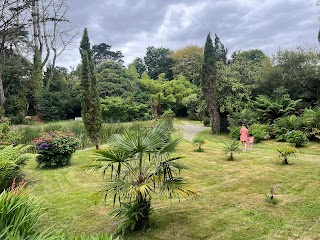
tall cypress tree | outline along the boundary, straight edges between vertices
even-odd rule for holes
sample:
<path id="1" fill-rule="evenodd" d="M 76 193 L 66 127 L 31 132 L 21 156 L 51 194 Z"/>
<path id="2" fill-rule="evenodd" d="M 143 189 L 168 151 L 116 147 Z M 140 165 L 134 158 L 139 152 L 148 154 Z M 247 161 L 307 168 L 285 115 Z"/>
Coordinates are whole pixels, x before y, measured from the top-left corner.
<path id="1" fill-rule="evenodd" d="M 206 41 L 204 51 L 204 59 L 202 67 L 202 75 L 201 84 L 202 90 L 207 106 L 208 113 L 209 113 L 211 129 L 213 133 L 220 133 L 220 116 L 218 100 L 217 81 L 217 72 L 216 59 L 217 55 L 209 32 Z"/>
<path id="2" fill-rule="evenodd" d="M 95 145 L 97 150 L 99 148 L 100 134 L 101 129 L 102 125 L 102 119 L 101 115 L 99 98 L 96 83 L 96 79 L 94 73 L 94 64 L 92 58 L 92 51 L 90 45 L 87 28 L 85 28 L 84 31 L 80 46 L 80 51 L 82 63 L 81 75 L 82 95 L 82 103 L 81 101 L 82 109 L 82 118 L 87 132 L 91 140 Z"/>

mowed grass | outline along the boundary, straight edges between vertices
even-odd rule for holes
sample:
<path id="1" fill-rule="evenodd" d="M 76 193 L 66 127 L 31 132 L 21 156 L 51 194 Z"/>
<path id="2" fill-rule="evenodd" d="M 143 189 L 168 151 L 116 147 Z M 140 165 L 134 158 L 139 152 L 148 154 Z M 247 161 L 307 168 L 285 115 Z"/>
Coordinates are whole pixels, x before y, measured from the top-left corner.
<path id="1" fill-rule="evenodd" d="M 234 156 L 235 161 L 228 161 L 224 153 L 224 143 L 233 141 L 226 135 L 212 135 L 209 130 L 199 134 L 206 139 L 203 152 L 194 152 L 195 148 L 191 142 L 182 140 L 174 154 L 178 156 L 185 156 L 180 161 L 190 168 L 181 173 L 187 179 L 191 187 L 197 190 L 199 195 L 197 199 L 192 200 L 170 201 L 155 196 L 152 201 L 154 211 L 151 217 L 151 227 L 144 233 L 137 233 L 126 235 L 124 239 L 301 239 L 320 239 L 320 142 L 310 142 L 305 148 L 300 148 L 297 156 L 289 159 L 289 165 L 283 165 L 276 154 L 275 147 L 288 145 L 270 140 L 254 145 L 252 152 L 243 152 Z M 82 150 L 76 152 L 72 159 L 72 165 L 61 169 L 49 170 L 38 170 L 34 161 L 30 161 L 26 167 L 27 177 L 31 183 L 29 190 L 29 195 L 39 200 L 46 211 L 41 219 L 40 228 L 54 227 L 57 231 L 64 230 L 75 233 L 94 233 L 105 232 L 112 233 L 119 220 L 110 215 L 112 208 L 112 199 L 108 198 L 104 206 L 103 201 L 103 195 L 95 196 L 103 187 L 103 177 L 101 172 L 83 170 L 83 166 L 89 165 L 92 161 L 93 150 Z M 270 188 L 276 184 L 281 186 L 275 197 L 280 201 L 276 205 L 265 202 L 265 195 L 270 193 Z M 106 174 L 105 180 L 109 178 Z"/>

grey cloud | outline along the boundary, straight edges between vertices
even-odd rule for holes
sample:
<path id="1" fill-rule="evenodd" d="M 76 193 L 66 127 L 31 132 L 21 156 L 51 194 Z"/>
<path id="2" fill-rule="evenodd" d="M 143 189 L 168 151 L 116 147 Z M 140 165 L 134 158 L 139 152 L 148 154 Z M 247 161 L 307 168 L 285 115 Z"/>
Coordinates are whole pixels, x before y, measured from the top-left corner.
<path id="1" fill-rule="evenodd" d="M 319 14 L 318 8 L 312 0 L 221 0 L 217 1 L 203 0 L 111 0 L 105 1 L 93 0 L 89 1 L 81 0 L 69 0 L 70 6 L 70 12 L 69 16 L 72 23 L 78 27 L 81 36 L 84 27 L 88 27 L 91 44 L 98 44 L 102 42 L 110 44 L 114 50 L 122 50 L 127 64 L 136 57 L 143 57 L 148 46 L 163 46 L 172 49 L 182 48 L 189 44 L 203 45 L 208 32 L 216 33 L 228 49 L 230 53 L 236 50 L 243 50 L 259 48 L 271 56 L 280 46 L 291 47 L 304 43 L 317 44 L 317 33 L 319 29 L 319 23 L 317 18 Z M 62 56 L 59 62 L 68 62 L 74 56 L 74 62 L 79 61 L 78 51 L 73 51 L 66 57 Z"/>

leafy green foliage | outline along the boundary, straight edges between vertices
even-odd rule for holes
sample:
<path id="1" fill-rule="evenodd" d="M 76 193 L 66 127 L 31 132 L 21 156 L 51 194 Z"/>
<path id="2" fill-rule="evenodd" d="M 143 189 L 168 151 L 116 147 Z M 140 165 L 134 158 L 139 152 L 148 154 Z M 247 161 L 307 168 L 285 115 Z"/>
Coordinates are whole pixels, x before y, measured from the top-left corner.
<path id="1" fill-rule="evenodd" d="M 144 62 L 147 70 L 148 75 L 153 79 L 155 79 L 162 73 L 164 73 L 166 78 L 171 79 L 173 75 L 172 70 L 173 60 L 171 57 L 171 53 L 170 49 L 162 47 L 158 48 L 157 48 L 153 46 L 149 46 L 147 49 L 146 54 L 144 58 Z"/>
<path id="2" fill-rule="evenodd" d="M 276 148 L 276 149 L 278 153 L 279 158 L 282 158 L 284 164 L 288 164 L 288 158 L 293 155 L 293 156 L 298 152 L 296 148 L 294 147 L 284 147 L 280 148 Z"/>
<path id="3" fill-rule="evenodd" d="M 3 191 L 0 195 L 0 238 L 3 239 L 43 239 L 52 239 L 49 234 L 45 233 L 39 234 L 36 230 L 36 225 L 39 220 L 40 212 L 40 208 L 34 200 L 28 198 L 24 192 L 22 192 L 22 185 L 18 186 L 19 187 L 14 187 L 7 191 Z"/>
<path id="4" fill-rule="evenodd" d="M 225 145 L 225 153 L 228 157 L 229 160 L 234 160 L 234 153 L 240 153 L 241 151 L 239 147 L 239 141 L 237 140 L 232 141 L 234 142 L 227 144 L 228 143 L 224 143 Z"/>
<path id="5" fill-rule="evenodd" d="M 286 93 L 290 95 L 294 99 L 303 99 L 304 102 L 309 103 L 319 101 L 320 97 L 319 70 L 318 72 L 319 66 L 318 65 L 320 57 L 319 50 L 312 47 L 301 47 L 301 46 L 294 49 L 281 49 L 276 53 L 274 57 L 274 61 L 277 66 L 275 70 L 275 74 L 272 76 L 274 80 L 272 84 L 271 81 L 267 82 L 266 81 L 266 85 L 270 84 L 270 86 L 266 86 L 266 88 L 273 88 L 273 92 L 280 88 L 284 89 Z"/>
<path id="6" fill-rule="evenodd" d="M 261 140 L 266 140 L 270 138 L 269 131 L 269 126 L 265 124 L 254 124 L 249 127 L 249 131 L 254 137 L 254 142 L 257 143 L 261 142 Z"/>
<path id="7" fill-rule="evenodd" d="M 249 126 L 257 122 L 257 120 L 258 116 L 256 112 L 250 109 L 246 108 L 245 108 L 238 112 L 232 112 L 228 117 L 228 119 L 230 126 L 234 127 L 236 126 L 240 126 L 244 123 L 245 123 Z"/>
<path id="8" fill-rule="evenodd" d="M 127 122 L 139 120 L 147 120 L 151 119 L 150 109 L 147 104 L 139 103 L 132 100 L 132 98 L 111 97 L 107 97 L 101 100 L 102 116 L 104 122 Z"/>
<path id="9" fill-rule="evenodd" d="M 197 147 L 197 150 L 196 151 L 200 152 L 204 152 L 203 151 L 202 147 L 206 142 L 204 138 L 199 136 L 197 136 L 192 140 L 193 144 Z"/>
<path id="10" fill-rule="evenodd" d="M 112 62 L 105 62 L 95 67 L 94 71 L 97 79 L 97 90 L 101 98 L 105 98 L 107 96 L 111 96 L 132 97 L 136 93 L 137 89 L 137 83 L 129 73 L 120 65 L 116 63 Z"/>
<path id="11" fill-rule="evenodd" d="M 62 132 L 58 131 L 53 131 L 55 132 L 45 133 L 39 138 L 33 139 L 34 144 L 35 142 L 37 153 L 41 154 L 37 156 L 37 161 L 40 167 L 62 167 L 68 165 L 70 161 L 72 155 L 75 151 L 78 145 L 78 141 L 76 139 L 73 135 L 71 131 Z"/>
<path id="12" fill-rule="evenodd" d="M 313 109 L 305 109 L 304 113 L 303 114 L 300 118 L 301 118 L 301 122 L 305 129 L 304 130 L 307 134 L 310 139 L 315 138 L 320 139 L 320 107 L 316 107 Z"/>
<path id="13" fill-rule="evenodd" d="M 283 117 L 291 114 L 294 113 L 297 107 L 298 103 L 302 101 L 301 99 L 296 100 L 292 100 L 289 96 L 290 95 L 285 95 L 280 98 L 277 98 L 274 100 L 267 96 L 261 95 L 259 95 L 256 99 L 255 104 L 257 111 L 261 113 L 261 115 L 262 119 L 267 120 L 271 123 L 272 122 L 276 119 L 280 117 Z"/>
<path id="14" fill-rule="evenodd" d="M 129 63 L 129 67 L 134 66 L 140 78 L 141 78 L 142 74 L 146 71 L 146 68 L 144 63 L 142 59 L 140 58 L 136 58 L 130 65 Z"/>
<path id="15" fill-rule="evenodd" d="M 19 142 L 22 137 L 22 134 L 18 131 L 17 130 L 12 128 L 8 122 L 2 122 L 4 123 L 0 123 L 0 145 L 8 145 L 20 143 Z"/>
<path id="16" fill-rule="evenodd" d="M 114 238 L 105 233 L 106 234 L 100 234 L 90 235 L 82 234 L 78 236 L 61 232 L 54 231 L 50 229 L 43 230 L 40 232 L 37 227 L 40 220 L 40 215 L 42 214 L 43 210 L 40 205 L 33 199 L 29 198 L 24 188 L 24 183 L 20 182 L 18 186 L 13 186 L 8 190 L 3 191 L 0 195 L 0 239 L 46 240 L 116 240 L 120 238 Z"/>
<path id="17" fill-rule="evenodd" d="M 14 179 L 17 178 L 21 177 L 21 173 L 20 168 L 22 164 L 23 166 L 28 159 L 29 161 L 29 156 L 25 153 L 30 146 L 26 146 L 20 145 L 15 146 L 9 145 L 11 146 L 7 146 L 0 150 L 0 192 L 4 189 L 10 186 Z"/>
<path id="18" fill-rule="evenodd" d="M 290 115 L 292 116 L 282 117 L 277 119 L 272 126 L 274 136 L 277 141 L 286 141 L 288 132 L 295 130 L 302 129 L 302 123 L 300 120 L 300 118 L 294 115 Z"/>
<path id="19" fill-rule="evenodd" d="M 297 147 L 301 147 L 308 143 L 308 139 L 306 134 L 303 132 L 299 130 L 295 130 L 287 133 L 287 137 L 286 141 L 290 143 L 294 146 Z"/>
<path id="20" fill-rule="evenodd" d="M 110 62 L 114 62 L 121 65 L 123 64 L 123 62 L 122 58 L 124 57 L 121 51 L 111 51 L 111 46 L 106 44 L 107 43 L 101 43 L 97 45 L 93 45 L 92 49 L 93 55 L 93 61 L 95 65 L 98 65 L 106 61 Z"/>
<path id="21" fill-rule="evenodd" d="M 199 95 L 195 93 L 183 98 L 182 103 L 186 108 L 187 110 L 188 118 L 191 120 L 202 120 L 204 114 L 203 114 L 205 110 L 205 104 L 203 100 Z M 209 123 L 210 125 L 210 122 Z"/>
<path id="22" fill-rule="evenodd" d="M 170 109 L 178 116 L 187 116 L 187 111 L 186 102 L 189 97 L 193 94 L 197 93 L 197 87 L 193 84 L 186 80 L 184 76 L 180 75 L 176 77 L 172 81 L 167 81 L 162 73 L 157 80 L 152 80 L 147 74 L 143 74 L 141 81 L 139 82 L 142 92 L 147 93 L 147 100 L 151 99 L 158 99 L 159 94 L 160 96 L 161 109 L 166 110 Z"/>
<path id="23" fill-rule="evenodd" d="M 198 86 L 200 85 L 201 72 L 201 68 L 203 57 L 203 47 L 201 47 L 194 45 L 190 45 L 183 48 L 173 51 L 171 55 L 174 61 L 173 64 L 173 72 L 175 76 L 177 76 L 181 74 L 186 77 L 187 80 L 192 83 Z"/>
<path id="24" fill-rule="evenodd" d="M 114 203 L 119 202 L 120 208 L 115 216 L 124 217 L 124 222 L 119 227 L 118 231 L 145 229 L 149 223 L 149 217 L 151 210 L 151 196 L 154 194 L 159 194 L 171 199 L 175 196 L 191 197 L 196 195 L 194 191 L 185 187 L 185 181 L 181 178 L 176 176 L 181 169 L 186 168 L 181 164 L 175 161 L 181 158 L 177 157 L 171 158 L 169 154 L 175 148 L 179 141 L 178 139 L 171 139 L 170 134 L 170 129 L 171 123 L 167 120 L 160 120 L 159 124 L 147 129 L 140 129 L 137 131 L 127 131 L 123 134 L 116 134 L 112 136 L 109 143 L 111 149 L 97 151 L 97 161 L 109 163 L 103 167 L 104 171 L 109 168 L 116 174 L 111 174 L 111 178 L 105 187 L 106 197 L 112 196 Z"/>
<path id="25" fill-rule="evenodd" d="M 232 139 L 236 139 L 239 140 L 240 138 L 240 132 L 241 126 L 237 126 L 233 127 L 230 127 L 229 130 L 229 135 Z"/>

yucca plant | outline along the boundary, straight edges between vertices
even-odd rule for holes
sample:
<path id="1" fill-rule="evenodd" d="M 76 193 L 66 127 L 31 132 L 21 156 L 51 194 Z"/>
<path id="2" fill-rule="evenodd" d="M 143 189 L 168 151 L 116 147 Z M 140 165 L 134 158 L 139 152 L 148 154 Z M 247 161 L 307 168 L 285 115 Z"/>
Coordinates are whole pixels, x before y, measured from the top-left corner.
<path id="1" fill-rule="evenodd" d="M 196 196 L 196 192 L 186 187 L 186 182 L 177 174 L 186 167 L 176 161 L 182 157 L 170 157 L 170 152 L 172 152 L 178 143 L 180 139 L 171 139 L 170 134 L 170 123 L 167 121 L 161 121 L 151 128 L 134 131 L 127 131 L 122 134 L 114 134 L 109 141 L 110 149 L 97 151 L 97 161 L 104 162 L 108 162 L 102 167 L 105 173 L 108 168 L 111 173 L 110 179 L 107 183 L 105 188 L 106 198 L 111 194 L 114 204 L 119 203 L 119 209 L 114 210 L 115 215 L 119 217 L 123 217 L 124 221 L 117 229 L 123 233 L 128 230 L 143 230 L 149 225 L 149 217 L 151 213 L 151 198 L 153 194 L 159 194 L 170 199 L 174 197 L 192 197 Z"/>
<path id="2" fill-rule="evenodd" d="M 29 155 L 25 154 L 25 153 L 30 146 L 20 145 L 15 146 L 9 145 L 11 146 L 7 146 L 0 150 L 0 191 L 2 191 L 6 188 L 9 187 L 14 179 L 20 176 L 20 166 L 24 164 L 29 159 Z"/>
<path id="3" fill-rule="evenodd" d="M 294 155 L 298 152 L 296 148 L 294 147 L 286 147 L 282 148 L 276 148 L 276 149 L 278 153 L 279 158 L 282 158 L 284 164 L 288 164 L 288 159 L 289 157 Z"/>
<path id="4" fill-rule="evenodd" d="M 228 157 L 229 160 L 234 160 L 234 153 L 240 153 L 241 151 L 239 147 L 239 142 L 238 140 L 234 140 L 233 142 L 228 144 L 224 143 L 225 145 L 225 153 Z"/>

